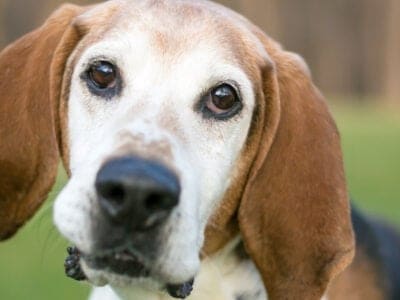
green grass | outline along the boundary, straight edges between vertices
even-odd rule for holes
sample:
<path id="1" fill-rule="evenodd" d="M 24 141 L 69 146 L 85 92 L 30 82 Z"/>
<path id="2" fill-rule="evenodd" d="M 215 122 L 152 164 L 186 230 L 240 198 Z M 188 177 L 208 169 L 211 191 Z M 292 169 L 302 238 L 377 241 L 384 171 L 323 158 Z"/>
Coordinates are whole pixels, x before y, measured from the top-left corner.
<path id="1" fill-rule="evenodd" d="M 382 216 L 400 226 L 400 124 L 399 111 L 392 111 L 370 107 L 350 107 L 341 105 L 333 107 L 333 112 L 340 128 L 345 156 L 345 161 L 350 191 L 358 206 L 370 213 Z M 55 299 L 59 300 L 86 299 L 89 292 L 89 287 L 66 278 L 63 272 L 63 261 L 66 255 L 65 249 L 67 245 L 52 226 L 51 217 L 51 200 L 49 200 L 32 221 L 20 231 L 18 235 L 9 241 L 0 245 L 0 299 L 5 300 L 37 300 Z M 54 198 L 65 180 L 65 175 L 61 175 L 50 197 Z"/>
<path id="2" fill-rule="evenodd" d="M 342 105 L 334 108 L 333 112 L 342 136 L 342 143 L 344 154 L 345 164 L 350 193 L 357 206 L 372 214 L 384 217 L 400 226 L 400 109 L 392 110 L 375 107 L 351 107 Z"/>
<path id="3" fill-rule="evenodd" d="M 88 299 L 89 289 L 87 285 L 70 280 L 64 275 L 63 266 L 63 261 L 66 256 L 66 248 L 68 244 L 63 240 L 52 224 L 52 217 L 51 212 L 52 200 L 62 188 L 63 184 L 66 180 L 66 176 L 60 171 L 60 175 L 49 197 L 50 198 L 35 217 L 12 239 L 0 245 L 0 299 L 5 300 L 63 300 Z"/>

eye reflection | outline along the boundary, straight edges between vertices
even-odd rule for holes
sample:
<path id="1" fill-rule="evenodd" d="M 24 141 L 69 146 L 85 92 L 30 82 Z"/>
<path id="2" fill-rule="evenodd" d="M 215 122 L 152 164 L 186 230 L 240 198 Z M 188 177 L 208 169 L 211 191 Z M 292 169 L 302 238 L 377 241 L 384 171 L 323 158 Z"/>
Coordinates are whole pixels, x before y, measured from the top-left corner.
<path id="1" fill-rule="evenodd" d="M 88 71 L 90 80 L 99 88 L 102 89 L 111 88 L 115 87 L 116 83 L 116 79 L 117 79 L 115 67 L 110 63 L 104 61 L 100 61 L 93 64 Z"/>
<path id="2" fill-rule="evenodd" d="M 215 87 L 210 90 L 203 96 L 201 105 L 202 107 L 200 108 L 205 118 L 214 118 L 220 120 L 225 120 L 230 118 L 239 113 L 242 107 L 242 103 L 237 91 L 234 87 L 227 83 L 223 83 Z"/>
<path id="3" fill-rule="evenodd" d="M 100 60 L 98 61 L 92 62 L 86 70 L 81 76 L 82 80 L 86 82 L 88 88 L 91 93 L 97 96 L 108 99 L 108 100 L 120 93 L 122 85 L 121 77 L 117 66 L 110 62 L 105 60 Z"/>

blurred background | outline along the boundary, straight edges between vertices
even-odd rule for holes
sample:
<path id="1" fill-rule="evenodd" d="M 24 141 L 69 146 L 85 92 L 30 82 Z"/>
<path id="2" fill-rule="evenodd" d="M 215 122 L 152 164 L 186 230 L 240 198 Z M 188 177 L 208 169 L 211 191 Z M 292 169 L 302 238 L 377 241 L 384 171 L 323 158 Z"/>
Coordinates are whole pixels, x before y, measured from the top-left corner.
<path id="1" fill-rule="evenodd" d="M 341 132 L 349 189 L 355 203 L 367 213 L 382 217 L 400 227 L 400 15 L 400 0 L 341 0 L 329 1 L 307 0 L 220 0 L 219 2 L 244 14 L 287 48 L 302 55 L 310 66 L 316 84 L 327 97 Z M 52 225 L 51 216 L 52 201 L 67 178 L 60 169 L 60 176 L 51 195 L 37 216 L 24 227 L 14 239 L 0 245 L 0 299 L 20 300 L 25 299 L 86 299 L 89 292 L 88 286 L 67 279 L 63 272 L 63 261 L 66 255 L 66 244 Z M 63 0 L 0 0 L 0 49 L 20 36 L 38 26 Z M 70 2 L 84 4 L 94 3 L 99 1 L 75 1 Z"/>

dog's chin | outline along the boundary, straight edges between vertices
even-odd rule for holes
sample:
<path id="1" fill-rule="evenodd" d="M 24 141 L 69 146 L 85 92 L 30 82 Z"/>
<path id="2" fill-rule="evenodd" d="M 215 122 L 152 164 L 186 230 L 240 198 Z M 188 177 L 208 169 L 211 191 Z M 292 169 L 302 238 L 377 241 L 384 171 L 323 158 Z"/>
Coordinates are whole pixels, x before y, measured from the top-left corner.
<path id="1" fill-rule="evenodd" d="M 151 277 L 132 277 L 125 275 L 123 275 L 102 269 L 94 269 L 88 266 L 88 264 L 82 259 L 81 264 L 83 271 L 87 277 L 89 283 L 94 286 L 100 287 L 108 285 L 117 291 L 119 290 L 128 291 L 138 289 L 150 291 L 157 293 L 161 291 L 165 291 L 165 284 L 162 283 L 156 280 Z"/>
<path id="2" fill-rule="evenodd" d="M 108 273 L 112 273 L 121 276 L 131 278 L 145 278 L 150 276 L 150 272 L 149 268 L 145 267 L 144 262 L 136 255 L 128 249 L 123 249 L 118 251 L 117 251 L 99 255 L 91 255 L 83 254 L 82 257 L 88 267 L 95 270 L 101 270 Z"/>
<path id="3" fill-rule="evenodd" d="M 171 282 L 169 278 L 174 278 L 173 274 L 165 276 L 167 274 L 162 274 L 157 270 L 147 265 L 146 261 L 128 249 L 124 249 L 104 254 L 86 254 L 82 253 L 81 259 L 81 265 L 84 272 L 90 282 L 96 286 L 103 286 L 107 284 L 117 287 L 126 288 L 137 286 L 142 286 L 149 290 L 159 291 L 171 286 L 178 286 L 186 284 L 193 281 L 193 277 L 188 278 L 178 284 L 175 282 Z"/>

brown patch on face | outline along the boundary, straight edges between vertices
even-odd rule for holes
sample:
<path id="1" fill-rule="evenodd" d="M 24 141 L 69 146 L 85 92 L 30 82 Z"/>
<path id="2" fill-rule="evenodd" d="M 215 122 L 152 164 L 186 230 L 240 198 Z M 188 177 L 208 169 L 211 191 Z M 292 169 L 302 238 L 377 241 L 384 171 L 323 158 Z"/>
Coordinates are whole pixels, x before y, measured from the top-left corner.
<path id="1" fill-rule="evenodd" d="M 174 159 L 173 153 L 169 141 L 162 139 L 154 141 L 146 142 L 144 136 L 140 134 L 136 135 L 133 135 L 127 132 L 123 132 L 125 133 L 120 133 L 117 139 L 119 144 L 116 148 L 116 150 L 107 157 L 105 161 L 115 158 L 127 156 L 133 156 L 144 159 L 157 161 L 176 173 L 178 173 L 175 168 L 173 163 Z"/>
<path id="2" fill-rule="evenodd" d="M 170 38 L 164 33 L 160 31 L 154 31 L 152 35 L 152 45 L 158 49 L 159 49 L 160 52 L 167 52 L 168 50 L 168 49 L 172 48 L 172 42 Z"/>
<path id="3" fill-rule="evenodd" d="M 163 108 L 163 113 L 158 117 L 157 124 L 160 128 L 162 128 L 173 135 L 173 136 L 178 138 L 182 143 L 185 143 L 187 139 L 186 138 L 184 129 L 181 124 L 177 121 L 176 117 L 176 113 L 174 110 L 167 106 L 168 104 Z"/>
<path id="4" fill-rule="evenodd" d="M 262 44 L 254 34 L 249 30 L 239 27 L 231 22 L 226 22 L 226 20 L 217 20 L 214 25 L 214 26 L 218 28 L 217 39 L 219 43 L 218 46 L 226 51 L 226 56 L 227 60 L 230 60 L 239 65 L 244 72 L 255 86 L 254 87 L 255 91 L 260 88 L 262 67 L 267 61 L 265 50 L 261 50 Z M 215 30 L 209 30 L 215 35 Z"/>
<path id="5" fill-rule="evenodd" d="M 330 284 L 327 294 L 329 300 L 341 300 L 345 299 L 352 300 L 382 300 L 386 298 L 380 285 L 380 281 L 378 269 L 374 264 L 362 250 L 358 249 L 357 254 L 352 264 Z"/>

